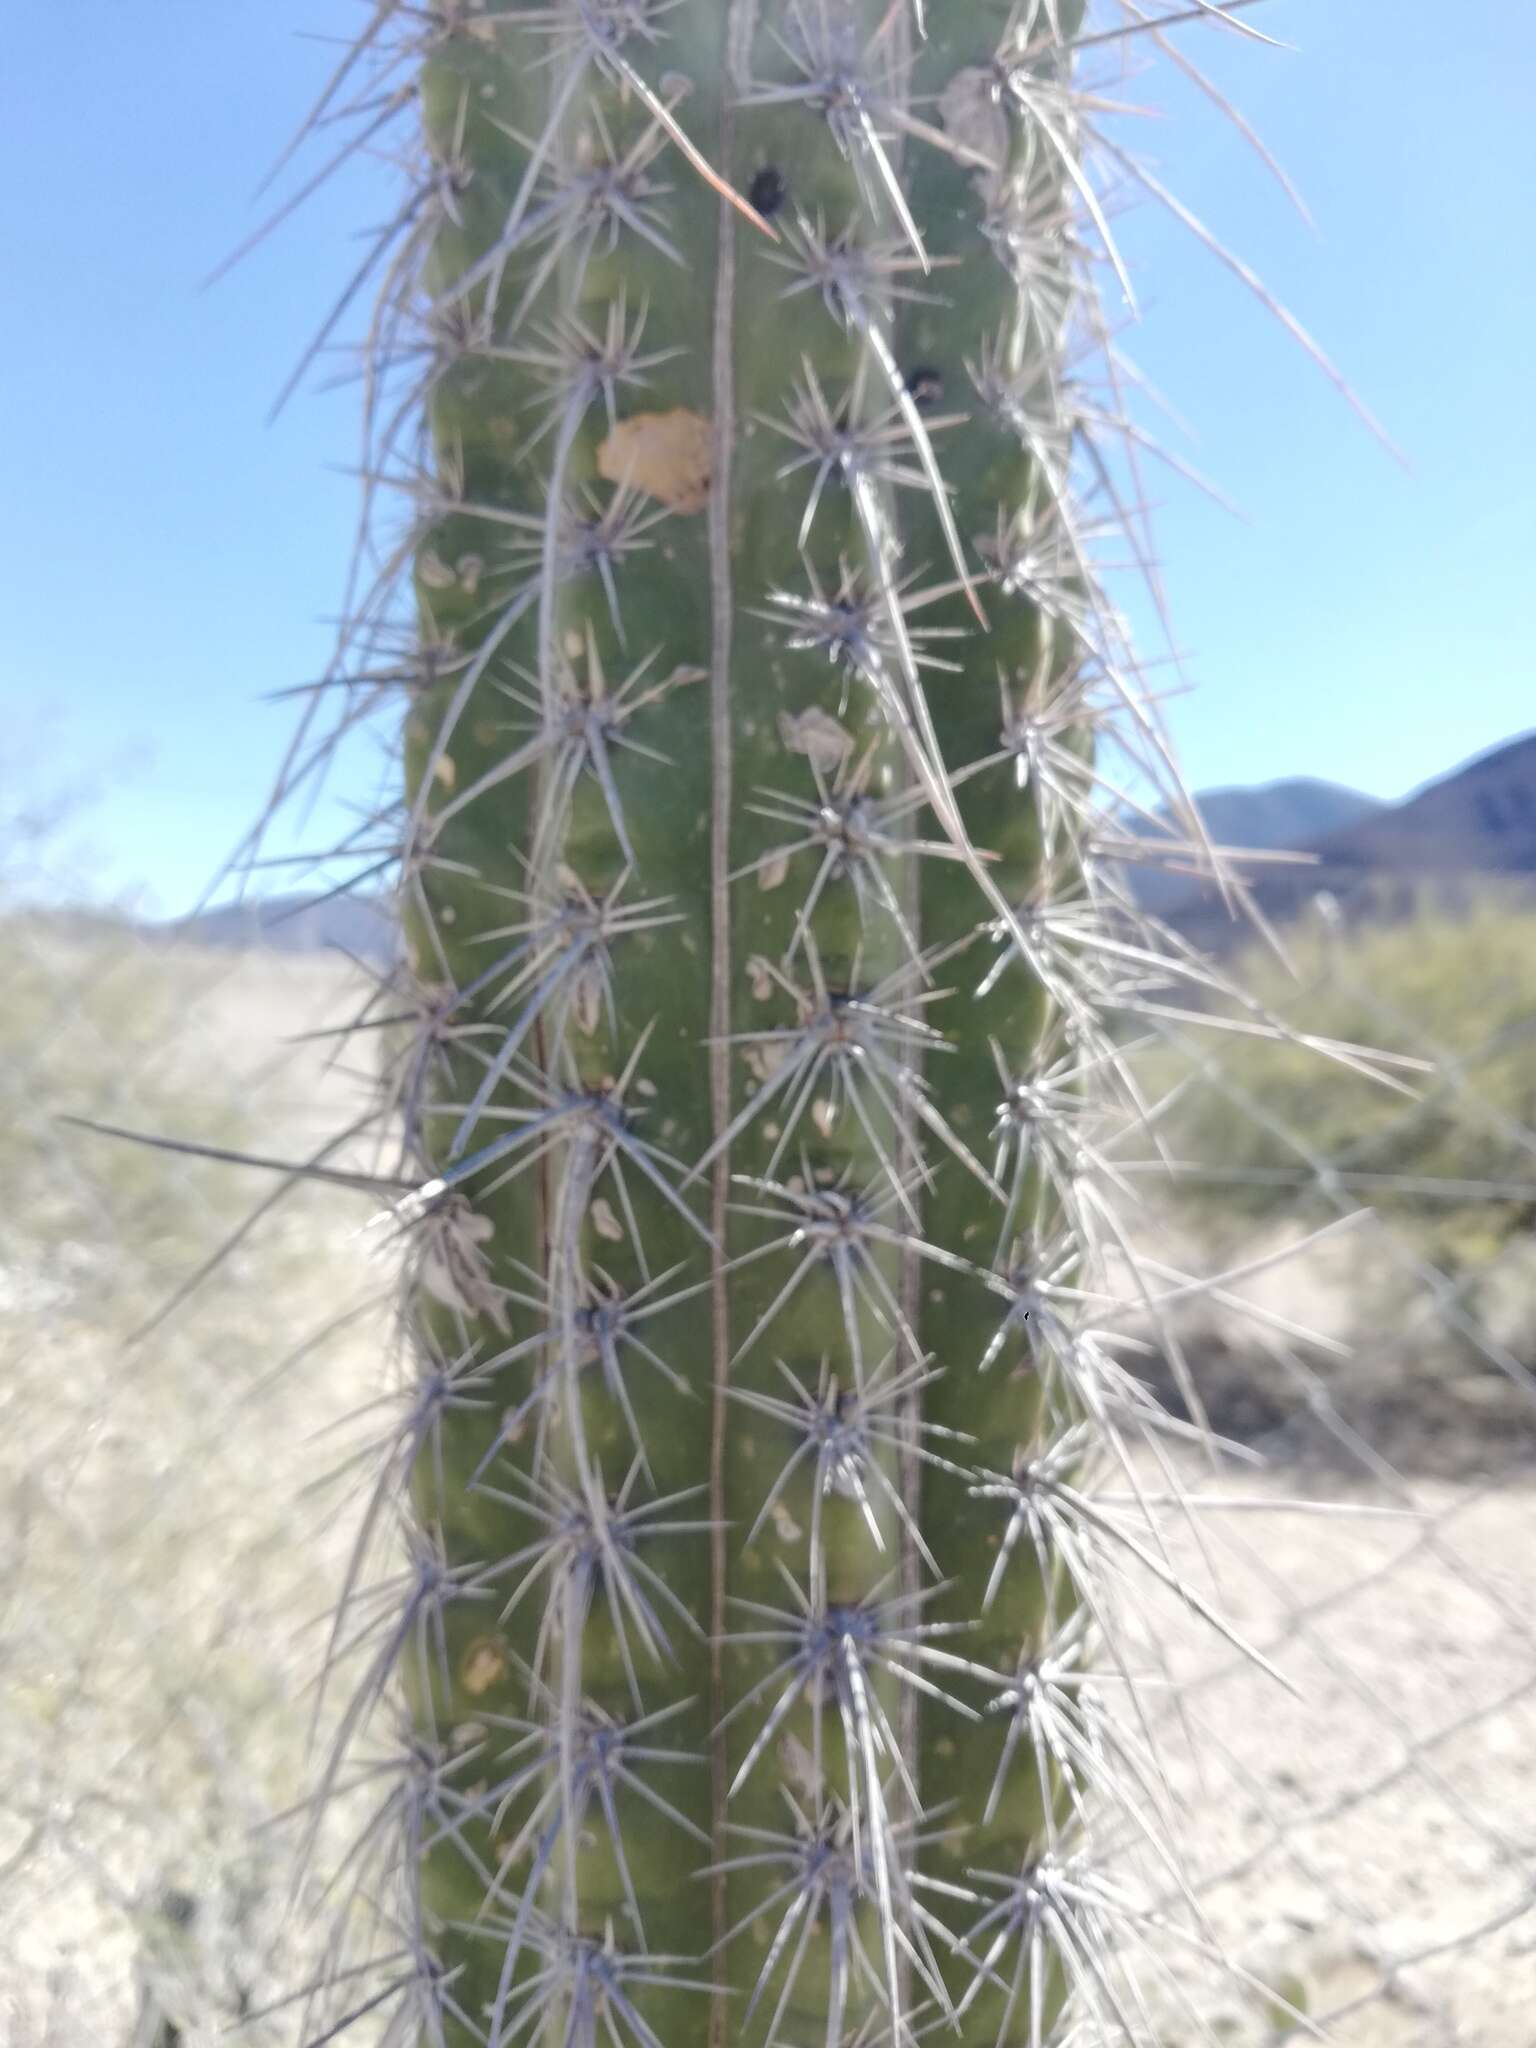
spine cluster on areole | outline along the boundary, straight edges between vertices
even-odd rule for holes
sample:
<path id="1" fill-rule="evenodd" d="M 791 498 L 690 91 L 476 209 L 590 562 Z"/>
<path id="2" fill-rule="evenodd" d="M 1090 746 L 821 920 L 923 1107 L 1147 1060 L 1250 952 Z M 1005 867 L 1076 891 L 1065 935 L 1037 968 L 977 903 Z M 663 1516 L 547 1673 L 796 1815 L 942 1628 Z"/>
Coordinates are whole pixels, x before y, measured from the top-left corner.
<path id="1" fill-rule="evenodd" d="M 405 1131 L 411 1378 L 330 1643 L 362 1668 L 321 1789 L 333 1792 L 373 1710 L 394 1705 L 381 1806 L 344 1894 L 346 1918 L 383 1903 L 398 1924 L 375 1987 L 342 1937 L 310 2003 L 312 2040 L 373 2012 L 401 2043 L 804 2048 L 949 2039 L 966 2048 L 1142 2040 L 1145 2015 L 1118 1951 L 1151 1924 L 1095 1853 L 1102 1815 L 1166 1856 L 1172 1829 L 1118 1660 L 1092 1685 L 1122 1574 L 1174 1582 L 1138 1511 L 1134 1455 L 1172 1429 L 1096 1327 L 1099 1248 L 1120 1238 L 1107 1133 L 1135 1102 L 1113 1022 L 1192 965 L 1135 916 L 1117 881 L 1105 736 L 1178 797 L 1093 554 L 1126 511 L 1092 435 L 1120 409 L 1082 367 L 1116 362 L 1093 286 L 1109 233 L 1089 175 L 1080 0 L 479 0 L 411 9 L 388 0 L 353 59 L 397 36 L 396 69 L 358 111 L 420 107 L 423 167 L 388 244 L 370 379 L 370 448 L 412 456 L 369 482 L 410 494 L 410 527 L 357 613 L 374 656 L 392 643 L 386 597 L 408 572 L 417 623 L 376 676 L 408 696 L 398 844 L 411 1002 L 386 1108 Z M 401 1576 L 365 1586 L 363 1559 L 401 1507 L 408 1535 Z"/>

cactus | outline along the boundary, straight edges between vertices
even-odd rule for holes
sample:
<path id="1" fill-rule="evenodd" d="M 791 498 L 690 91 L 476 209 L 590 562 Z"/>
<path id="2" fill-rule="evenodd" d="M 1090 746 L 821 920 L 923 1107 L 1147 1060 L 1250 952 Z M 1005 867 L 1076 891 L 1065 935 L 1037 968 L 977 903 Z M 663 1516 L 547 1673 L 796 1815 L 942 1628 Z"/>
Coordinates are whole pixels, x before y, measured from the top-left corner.
<path id="1" fill-rule="evenodd" d="M 389 1729 L 329 1965 L 307 1995 L 306 2039 L 387 2014 L 388 2039 L 462 2048 L 906 2043 L 931 2030 L 967 2048 L 1147 2038 L 1118 1950 L 1202 1941 L 1149 1918 L 1099 1859 L 1101 1811 L 1167 1859 L 1174 1834 L 1128 1688 L 1087 1683 L 1095 1659 L 1125 1679 L 1113 1618 L 1120 1582 L 1173 1583 L 1140 1513 L 1137 1461 L 1179 1433 L 1115 1356 L 1103 1254 L 1123 1242 L 1114 1134 L 1145 1126 L 1123 1028 L 1171 984 L 1218 979 L 1132 905 L 1116 747 L 1171 808 L 1170 857 L 1210 857 L 1096 567 L 1101 536 L 1137 526 L 1135 458 L 1104 453 L 1123 411 L 1097 272 L 1122 274 L 1089 164 L 1097 103 L 1081 67 L 1187 17 L 1243 30 L 1214 0 L 1152 22 L 1128 4 L 1091 36 L 1074 0 L 381 0 L 310 125 L 352 107 L 360 146 L 396 115 L 420 124 L 416 183 L 364 266 L 384 273 L 368 363 L 366 497 L 403 489 L 410 513 L 372 588 L 349 599 L 342 731 L 403 696 L 404 788 L 385 816 L 410 965 L 365 1021 L 389 1038 L 384 1118 L 403 1150 L 379 1188 L 405 1253 L 404 1387 L 326 1652 L 326 1691 L 355 1674 L 316 1799 L 340 1792 L 366 1727 Z M 292 794 L 329 752 L 307 725 L 283 778 Z M 371 1977 L 359 1946 L 381 1910 L 391 1927 Z M 368 1574 L 398 1523 L 398 1569 Z"/>

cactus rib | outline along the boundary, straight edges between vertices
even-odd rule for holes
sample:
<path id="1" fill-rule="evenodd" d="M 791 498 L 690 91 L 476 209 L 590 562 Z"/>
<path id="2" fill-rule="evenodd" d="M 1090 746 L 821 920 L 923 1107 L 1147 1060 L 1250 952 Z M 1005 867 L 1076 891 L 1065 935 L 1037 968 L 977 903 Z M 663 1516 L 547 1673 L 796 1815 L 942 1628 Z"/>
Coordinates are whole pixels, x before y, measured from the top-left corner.
<path id="1" fill-rule="evenodd" d="M 317 1718 L 343 1664 L 357 1670 L 317 1787 L 323 1804 L 367 1726 L 385 1726 L 382 1783 L 302 2025 L 313 2048 L 370 2015 L 401 2045 L 902 2048 L 939 2029 L 961 2048 L 1069 2048 L 1152 2039 L 1134 1964 L 1173 1980 L 1167 1942 L 1209 1946 L 1121 1884 L 1105 1817 L 1176 1873 L 1165 1795 L 1114 1617 L 1136 1583 L 1170 1591 L 1223 1640 L 1274 1671 L 1163 1556 L 1153 1507 L 1178 1495 L 1167 1445 L 1204 1434 L 1195 1380 L 1171 1336 L 1168 1352 L 1195 1425 L 1173 1423 L 1117 1357 L 1105 1251 L 1122 1252 L 1143 1306 L 1164 1299 L 1129 1246 L 1119 1134 L 1154 1127 L 1118 1026 L 1171 984 L 1236 993 L 1128 899 L 1124 813 L 1161 801 L 1219 874 L 1103 580 L 1102 540 L 1138 531 L 1138 455 L 1097 272 L 1136 307 L 1097 168 L 1133 162 L 1106 133 L 1092 63 L 1186 22 L 1259 34 L 1218 0 L 1155 17 L 1114 0 L 1100 29 L 1073 0 L 378 0 L 307 124 L 355 116 L 354 151 L 401 114 L 419 122 L 411 191 L 328 317 L 318 349 L 371 275 L 383 274 L 366 366 L 364 500 L 398 489 L 411 515 L 367 590 L 355 563 L 338 659 L 307 700 L 276 796 L 291 798 L 329 757 L 318 706 L 340 691 L 335 738 L 403 700 L 403 787 L 379 818 L 409 946 L 402 1001 L 367 1019 L 390 1043 L 381 1107 L 403 1146 L 399 1173 L 344 1177 L 382 1196 L 406 1254 L 406 1393 L 382 1443 L 324 1659 Z M 401 1570 L 370 1580 L 368 1566 L 397 1521 Z M 1208 239 L 1157 178 L 1133 174 Z"/>

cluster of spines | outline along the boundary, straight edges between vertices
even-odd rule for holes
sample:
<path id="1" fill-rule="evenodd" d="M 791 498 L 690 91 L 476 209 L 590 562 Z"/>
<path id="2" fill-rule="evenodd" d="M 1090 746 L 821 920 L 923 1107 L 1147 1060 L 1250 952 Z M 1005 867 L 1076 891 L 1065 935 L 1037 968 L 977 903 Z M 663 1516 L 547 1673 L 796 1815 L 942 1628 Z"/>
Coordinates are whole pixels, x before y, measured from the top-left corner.
<path id="1" fill-rule="evenodd" d="M 1102 735 L 1162 782 L 1165 763 L 1092 553 L 1126 508 L 1100 522 L 1076 497 L 1079 470 L 1114 497 L 1090 431 L 1119 417 L 1067 375 L 1074 340 L 1105 342 L 1089 262 L 1114 248 L 1085 164 L 1088 100 L 1070 76 L 1080 0 L 566 0 L 384 5 L 368 38 L 403 24 L 431 161 L 399 220 L 375 327 L 368 479 L 407 490 L 414 518 L 357 615 L 383 656 L 361 693 L 405 687 L 407 796 L 394 823 L 416 987 L 388 1104 L 403 1120 L 414 1188 L 392 1211 L 413 1246 L 405 1328 L 418 1366 L 365 1518 L 359 1561 L 393 1505 L 411 1502 L 404 1572 L 365 1591 L 350 1577 L 326 1659 L 365 1661 L 320 1792 L 341 1789 L 344 1754 L 376 1703 L 409 1702 L 349 1904 L 396 1878 L 399 1948 L 365 1997 L 340 1946 L 315 1993 L 338 2012 L 388 2011 L 398 2041 L 674 2048 L 707 2038 L 711 1993 L 731 2039 L 902 2047 L 926 2031 L 1000 2048 L 1147 2038 L 1149 2013 L 1115 1951 L 1167 1932 L 1093 1861 L 1101 1808 L 1165 1851 L 1155 1764 L 1084 1673 L 1125 1566 L 1175 1584 L 1157 1546 L 1095 1482 L 1106 1457 L 1140 1499 L 1131 1441 L 1156 1442 L 1165 1422 L 1093 1324 L 1114 1169 L 1098 1124 L 1116 1086 L 1140 1109 L 1107 1019 L 1197 966 L 1133 923 L 1104 863 Z M 421 625 L 400 654 L 380 606 L 408 562 Z M 420 416 L 425 439 L 402 479 L 378 460 Z M 424 365 L 389 413 L 377 369 Z M 393 1871 L 371 1863 L 386 1825 L 399 1846 Z"/>

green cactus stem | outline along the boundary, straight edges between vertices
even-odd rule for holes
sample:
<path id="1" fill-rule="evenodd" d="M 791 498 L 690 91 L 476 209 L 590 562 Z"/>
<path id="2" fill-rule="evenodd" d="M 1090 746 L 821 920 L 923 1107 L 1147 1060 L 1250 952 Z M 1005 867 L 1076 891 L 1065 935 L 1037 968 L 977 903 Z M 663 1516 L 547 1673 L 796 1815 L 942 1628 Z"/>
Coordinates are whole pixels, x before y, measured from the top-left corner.
<path id="1" fill-rule="evenodd" d="M 963 2048 L 1142 2040 L 1115 1953 L 1126 1902 L 1097 1859 L 1100 1807 L 1168 1850 L 1168 1822 L 1137 1722 L 1087 1685 L 1121 1575 L 1172 1583 L 1135 1510 L 1132 1452 L 1170 1428 L 1095 1325 L 1102 1247 L 1118 1242 L 1106 1134 L 1136 1103 L 1113 1025 L 1191 964 L 1135 913 L 1118 877 L 1121 795 L 1100 758 L 1109 734 L 1202 844 L 1096 576 L 1098 538 L 1123 523 L 1114 464 L 1094 442 L 1121 411 L 1088 374 L 1108 335 L 1095 279 L 1119 268 L 1091 170 L 1094 100 L 1079 73 L 1142 20 L 1128 3 L 1091 37 L 1076 0 L 382 0 L 316 115 L 419 122 L 417 185 L 371 259 L 385 269 L 369 364 L 369 494 L 402 489 L 410 517 L 375 586 L 348 607 L 364 708 L 404 686 L 404 784 L 394 818 L 409 1013 L 383 1105 L 404 1136 L 390 1211 L 408 1243 L 409 1382 L 326 1658 L 355 1674 L 319 1794 L 336 1793 L 363 1729 L 392 1711 L 382 1806 L 305 2025 L 316 2044 L 364 2013 L 433 2048 L 905 2046 L 931 2031 Z M 392 1923 L 376 1981 L 356 1961 L 368 1901 Z M 400 1570 L 374 1583 L 367 1566 L 399 1511 Z"/>

